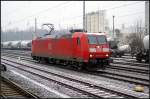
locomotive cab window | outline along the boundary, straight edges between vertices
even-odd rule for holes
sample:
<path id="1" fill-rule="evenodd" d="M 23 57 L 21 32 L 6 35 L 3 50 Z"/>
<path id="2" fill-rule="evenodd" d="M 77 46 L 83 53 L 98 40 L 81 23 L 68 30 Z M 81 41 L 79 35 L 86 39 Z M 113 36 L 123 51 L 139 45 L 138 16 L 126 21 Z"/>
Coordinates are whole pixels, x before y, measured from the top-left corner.
<path id="1" fill-rule="evenodd" d="M 103 35 L 99 35 L 101 36 L 97 36 L 98 42 L 100 44 L 106 44 L 106 37 Z"/>
<path id="2" fill-rule="evenodd" d="M 91 44 L 97 44 L 97 41 L 96 36 L 90 35 L 88 37 L 88 43 Z"/>
<path id="3" fill-rule="evenodd" d="M 77 45 L 80 45 L 80 38 L 78 36 L 77 41 Z"/>
<path id="4" fill-rule="evenodd" d="M 88 43 L 91 44 L 106 44 L 107 42 L 106 37 L 103 35 L 96 35 L 98 36 L 93 35 L 89 35 L 88 38 Z"/>

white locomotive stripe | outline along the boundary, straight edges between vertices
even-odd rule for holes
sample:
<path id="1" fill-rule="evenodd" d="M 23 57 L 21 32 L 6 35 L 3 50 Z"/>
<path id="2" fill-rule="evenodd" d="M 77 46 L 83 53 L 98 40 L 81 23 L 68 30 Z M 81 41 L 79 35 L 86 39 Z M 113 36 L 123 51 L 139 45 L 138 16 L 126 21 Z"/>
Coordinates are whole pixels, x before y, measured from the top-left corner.
<path id="1" fill-rule="evenodd" d="M 21 74 L 16 72 L 17 71 L 11 70 L 14 74 L 18 75 L 24 78 L 37 85 L 53 93 L 57 94 L 57 95 L 62 97 L 63 98 L 72 98 L 70 96 L 60 93 L 57 91 L 46 86 L 31 79 Z"/>

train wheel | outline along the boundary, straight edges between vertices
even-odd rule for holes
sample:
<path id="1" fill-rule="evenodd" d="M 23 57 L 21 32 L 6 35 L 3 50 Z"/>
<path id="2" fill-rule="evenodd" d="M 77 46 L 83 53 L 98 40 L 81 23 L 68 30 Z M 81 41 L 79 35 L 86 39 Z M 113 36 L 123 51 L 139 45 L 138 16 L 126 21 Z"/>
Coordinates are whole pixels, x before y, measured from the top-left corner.
<path id="1" fill-rule="evenodd" d="M 37 57 L 37 60 L 40 64 L 42 60 L 41 57 Z"/>
<path id="2" fill-rule="evenodd" d="M 107 60 L 106 65 L 110 65 L 110 62 L 108 61 Z"/>
<path id="3" fill-rule="evenodd" d="M 53 64 L 53 62 L 51 58 L 48 59 L 48 60 L 50 64 Z"/>
<path id="4" fill-rule="evenodd" d="M 36 56 L 32 56 L 33 60 L 36 60 Z"/>
<path id="5" fill-rule="evenodd" d="M 46 63 L 45 58 L 43 57 L 40 58 L 40 63 Z"/>
<path id="6" fill-rule="evenodd" d="M 65 61 L 63 63 L 64 66 L 68 65 L 68 63 L 69 62 Z"/>
<path id="7" fill-rule="evenodd" d="M 60 64 L 60 60 L 56 60 L 56 64 L 59 65 Z"/>
<path id="8" fill-rule="evenodd" d="M 48 58 L 44 58 L 45 63 L 49 63 L 49 62 Z"/>
<path id="9" fill-rule="evenodd" d="M 78 71 L 79 70 L 83 70 L 83 63 L 79 62 L 77 66 Z"/>
<path id="10" fill-rule="evenodd" d="M 56 61 L 58 61 L 56 59 L 52 59 L 52 63 L 56 65 Z"/>
<path id="11" fill-rule="evenodd" d="M 103 60 L 101 63 L 102 70 L 105 70 L 106 66 L 105 67 Z"/>

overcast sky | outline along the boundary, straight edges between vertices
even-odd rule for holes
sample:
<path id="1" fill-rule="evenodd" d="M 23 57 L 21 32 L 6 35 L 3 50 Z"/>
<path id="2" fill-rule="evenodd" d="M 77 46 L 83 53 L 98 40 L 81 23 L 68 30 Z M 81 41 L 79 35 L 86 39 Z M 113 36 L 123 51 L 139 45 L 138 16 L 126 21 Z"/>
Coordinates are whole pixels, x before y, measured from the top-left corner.
<path id="1" fill-rule="evenodd" d="M 5 30 L 9 29 L 18 28 L 21 30 L 23 29 L 23 30 L 28 28 L 32 26 L 34 27 L 34 22 L 35 16 L 37 19 L 38 28 L 41 28 L 41 24 L 46 23 L 53 23 L 56 29 L 60 29 L 69 27 L 73 26 L 77 28 L 82 28 L 83 3 L 82 1 L 1 1 L 1 21 L 2 29 Z M 114 14 L 115 18 L 115 27 L 120 29 L 122 24 L 125 24 L 125 28 L 126 27 L 130 25 L 135 24 L 136 20 L 142 20 L 144 26 L 145 16 L 145 1 L 85 1 L 85 7 L 86 13 L 94 11 L 106 9 L 106 16 L 109 21 L 109 25 L 111 29 L 112 27 L 112 17 Z"/>

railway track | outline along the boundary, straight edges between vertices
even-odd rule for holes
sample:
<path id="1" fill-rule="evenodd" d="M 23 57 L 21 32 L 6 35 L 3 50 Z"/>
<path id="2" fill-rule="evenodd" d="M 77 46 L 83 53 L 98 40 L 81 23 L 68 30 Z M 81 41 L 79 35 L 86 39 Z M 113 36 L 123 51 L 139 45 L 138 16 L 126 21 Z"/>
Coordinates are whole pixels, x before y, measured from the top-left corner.
<path id="1" fill-rule="evenodd" d="M 99 76 L 97 75 L 104 77 L 117 80 L 126 82 L 134 84 L 137 84 L 145 86 L 149 86 L 149 78 L 144 76 L 138 75 L 140 76 L 133 75 L 135 76 L 131 75 L 127 74 L 129 73 L 123 73 L 113 72 L 109 70 L 102 71 L 100 70 L 101 71 L 97 71 L 90 73 L 95 75 Z"/>
<path id="2" fill-rule="evenodd" d="M 119 64 L 128 65 L 139 67 L 149 67 L 149 64 L 143 63 L 131 62 L 124 61 L 123 59 L 121 60 L 115 60 L 115 58 L 113 63 Z"/>
<path id="3" fill-rule="evenodd" d="M 51 81 L 56 82 L 64 86 L 68 87 L 72 89 L 80 92 L 90 96 L 92 97 L 101 98 L 137 98 L 137 96 L 131 95 L 126 94 L 122 92 L 115 91 L 111 89 L 98 86 L 84 81 L 80 79 L 76 79 L 71 77 L 66 76 L 52 72 L 46 71 L 41 68 L 41 69 L 38 68 L 34 66 L 30 65 L 31 66 L 27 65 L 18 63 L 13 62 L 13 63 L 7 60 L 7 62 L 3 60 L 2 62 L 8 65 L 13 67 L 24 71 L 40 77 L 44 79 L 50 80 Z M 23 68 L 25 67 L 24 66 L 29 68 L 27 69 L 28 68 Z"/>
<path id="4" fill-rule="evenodd" d="M 129 71 L 139 73 L 145 74 L 149 74 L 149 68 L 147 67 L 141 67 L 135 66 L 129 65 L 131 66 L 127 65 L 123 65 L 122 63 L 122 65 L 114 63 L 112 63 L 108 66 L 106 67 L 108 68 L 115 69 Z"/>
<path id="5" fill-rule="evenodd" d="M 126 61 L 126 59 L 122 58 L 112 58 L 114 59 L 114 63 L 119 64 L 127 65 L 138 66 L 143 66 L 141 67 L 146 66 L 148 67 L 150 65 L 147 63 L 140 63 L 136 62 L 135 58 L 134 61 Z M 10 51 L 6 52 L 8 51 L 3 51 L 2 54 L 7 55 L 5 54 L 10 54 L 24 56 L 31 57 L 31 53 L 29 52 L 25 52 L 27 53 L 23 52 L 14 52 Z M 133 59 L 132 58 L 132 60 L 133 60 Z"/>
<path id="6" fill-rule="evenodd" d="M 127 58 L 113 58 L 115 57 L 111 58 L 114 59 L 114 63 L 121 64 L 129 65 L 136 66 L 149 66 L 149 64 L 147 63 L 140 63 L 135 60 L 137 59 L 132 59 L 131 57 L 126 59 Z M 9 55 L 9 53 L 23 56 L 27 56 L 31 57 L 31 53 L 29 50 L 28 52 L 24 51 L 15 52 L 13 51 L 3 51 L 3 53 L 8 53 Z"/>
<path id="7" fill-rule="evenodd" d="M 0 75 L 1 83 L 1 89 L 0 96 L 3 98 L 40 98 L 36 95 L 34 95 L 34 94 L 27 91 L 21 88 L 20 86 L 13 82 L 8 79 L 1 76 Z"/>
<path id="8" fill-rule="evenodd" d="M 112 57 L 113 60 L 114 58 L 114 62 L 120 64 L 132 65 L 141 66 L 149 66 L 149 64 L 144 62 L 140 63 L 136 61 L 135 56 L 133 59 L 130 55 L 129 57 L 130 54 L 125 55 L 127 56 L 122 56 L 122 58 L 116 58 Z M 30 56 L 31 56 L 31 51 L 27 51 L 13 50 L 3 50 L 2 52 L 16 54 L 23 56 L 21 55 Z"/>
<path id="9" fill-rule="evenodd" d="M 118 70 L 116 69 L 120 70 L 129 71 L 137 73 L 148 74 L 149 74 L 149 69 L 146 65 L 146 67 L 141 66 L 143 67 L 139 66 L 138 68 L 135 64 L 134 66 L 131 62 L 131 66 L 124 64 L 118 64 L 114 62 L 115 63 L 112 63 L 108 66 L 105 67 L 109 68 L 114 69 Z M 36 61 L 32 60 L 32 58 L 27 56 L 19 56 L 15 54 L 16 55 L 12 54 L 8 54 L 8 53 L 3 56 L 15 57 L 13 58 L 18 57 L 19 57 L 23 60 L 31 61 L 31 59 L 33 63 L 34 62 Z"/>
<path id="10" fill-rule="evenodd" d="M 141 64 L 140 63 L 147 65 L 149 64 L 144 62 L 145 61 L 139 62 L 135 59 L 137 58 L 128 57 L 116 58 L 113 57 L 114 60 L 122 60 L 126 62 L 135 63 L 139 64 L 137 63 Z"/>
<path id="11" fill-rule="evenodd" d="M 104 71 L 100 71 L 88 72 L 84 71 L 87 73 L 88 73 L 101 76 L 109 78 L 123 81 L 132 83 L 136 84 L 140 84 L 145 86 L 149 86 L 149 75 L 145 73 L 144 74 L 146 75 L 140 74 L 139 73 L 137 70 L 136 72 L 138 72 L 138 75 L 137 73 L 133 73 L 127 72 L 123 73 L 122 71 L 117 72 L 119 68 L 118 68 L 119 66 L 115 68 L 115 66 L 111 67 L 112 66 L 108 66 L 109 68 Z M 21 59 L 32 63 L 34 62 L 34 63 L 37 61 L 33 61 L 31 58 L 28 57 L 24 58 L 26 57 L 22 57 Z M 122 69 L 127 71 L 128 71 L 125 67 L 120 69 L 121 71 Z M 132 71 L 135 69 L 131 70 L 133 69 L 129 69 L 129 71 Z M 16 58 L 16 56 L 13 56 L 13 58 Z M 49 65 L 48 63 L 47 65 Z"/>
<path id="12" fill-rule="evenodd" d="M 20 56 L 24 55 L 27 56 L 31 56 L 31 53 L 29 52 L 24 51 L 18 52 L 6 51 L 2 51 L 2 53 L 9 54 L 11 53 L 12 54 L 22 55 Z"/>

